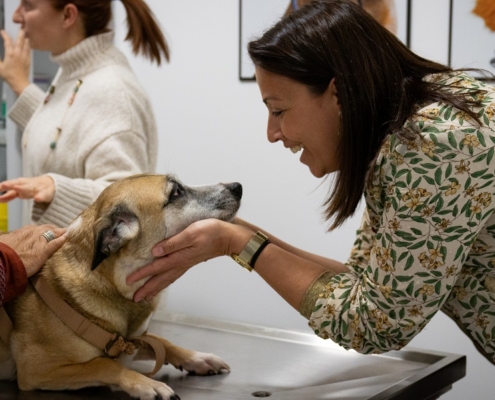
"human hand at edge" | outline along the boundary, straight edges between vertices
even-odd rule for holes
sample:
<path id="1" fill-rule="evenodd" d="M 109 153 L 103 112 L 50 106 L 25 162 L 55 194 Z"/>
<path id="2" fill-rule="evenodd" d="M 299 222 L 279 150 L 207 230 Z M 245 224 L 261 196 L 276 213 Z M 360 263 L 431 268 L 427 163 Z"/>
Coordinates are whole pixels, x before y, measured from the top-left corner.
<path id="1" fill-rule="evenodd" d="M 0 195 L 0 202 L 8 202 L 16 198 L 25 199 L 33 198 L 36 203 L 49 203 L 52 201 L 55 194 L 55 184 L 52 178 L 47 175 L 43 175 L 32 178 L 20 178 L 4 181 L 0 183 L 0 192 L 5 190 L 5 194 Z"/>
<path id="2" fill-rule="evenodd" d="M 233 224 L 215 219 L 206 219 L 194 223 L 178 234 L 159 243 L 154 247 L 152 253 L 157 258 L 151 263 L 130 274 L 127 278 L 127 283 L 131 284 L 145 278 L 150 278 L 134 295 L 134 301 L 138 302 L 145 298 L 148 302 L 161 291 L 180 277 L 191 267 L 207 260 L 224 255 L 230 255 L 230 243 Z"/>
<path id="3" fill-rule="evenodd" d="M 25 88 L 29 85 L 29 76 L 31 61 L 31 49 L 29 43 L 29 39 L 26 38 L 25 31 L 21 28 L 14 43 L 11 38 L 4 30 L 0 31 L 0 35 L 3 39 L 5 52 L 4 53 L 4 59 L 0 61 L 0 77 L 5 80 L 16 94 L 20 95 Z"/>
<path id="4" fill-rule="evenodd" d="M 55 252 L 62 246 L 66 239 L 66 228 L 58 228 L 53 225 L 43 225 L 37 226 L 33 225 L 29 225 L 0 236 L 0 241 L 13 249 L 18 255 L 24 264 L 26 271 L 28 277 L 32 276 L 41 269 L 51 255 Z M 41 235 L 50 229 L 57 238 L 49 242 Z"/>

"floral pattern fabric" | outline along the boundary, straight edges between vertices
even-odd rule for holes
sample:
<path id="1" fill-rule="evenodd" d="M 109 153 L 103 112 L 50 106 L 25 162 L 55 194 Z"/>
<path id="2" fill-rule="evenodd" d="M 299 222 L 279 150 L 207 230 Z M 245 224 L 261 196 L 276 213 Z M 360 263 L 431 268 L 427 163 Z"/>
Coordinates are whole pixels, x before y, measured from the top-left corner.
<path id="1" fill-rule="evenodd" d="M 362 353 L 377 353 L 400 349 L 422 330 L 440 309 L 452 317 L 486 357 L 495 363 L 495 289 L 489 284 L 495 282 L 495 171 L 495 88 L 465 74 L 453 73 L 448 75 L 435 75 L 427 78 L 451 86 L 449 90 L 471 93 L 474 89 L 482 91 L 473 97 L 483 104 L 473 109 L 481 122 L 481 126 L 468 115 L 449 105 L 434 103 L 422 108 L 406 123 L 420 132 L 415 140 L 400 140 L 394 133 L 387 138 L 375 163 L 370 187 L 365 193 L 366 208 L 353 250 L 347 264 L 351 272 L 334 275 L 327 274 L 315 299 L 309 324 L 319 336 L 331 339 L 348 349 L 354 349 Z"/>

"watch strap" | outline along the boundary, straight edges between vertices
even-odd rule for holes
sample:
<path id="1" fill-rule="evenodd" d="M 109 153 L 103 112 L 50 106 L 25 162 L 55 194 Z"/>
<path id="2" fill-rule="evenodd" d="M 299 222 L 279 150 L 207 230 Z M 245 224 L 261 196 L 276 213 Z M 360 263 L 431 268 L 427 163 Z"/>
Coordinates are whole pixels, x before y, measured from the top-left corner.
<path id="1" fill-rule="evenodd" d="M 267 245 L 271 243 L 269 239 L 267 238 L 261 245 L 255 253 L 252 258 L 249 264 L 252 268 L 253 269 L 254 269 L 256 261 L 261 253 Z"/>

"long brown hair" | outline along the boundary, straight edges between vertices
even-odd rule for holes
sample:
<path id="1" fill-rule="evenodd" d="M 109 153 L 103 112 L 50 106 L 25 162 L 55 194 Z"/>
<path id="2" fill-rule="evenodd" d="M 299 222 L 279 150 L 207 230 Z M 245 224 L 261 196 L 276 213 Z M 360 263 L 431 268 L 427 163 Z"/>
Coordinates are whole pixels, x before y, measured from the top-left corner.
<path id="1" fill-rule="evenodd" d="M 127 16 L 128 32 L 125 40 L 131 40 L 134 54 L 140 53 L 160 66 L 163 55 L 168 62 L 169 58 L 169 47 L 159 26 L 154 15 L 144 0 L 121 0 L 126 10 Z M 61 10 L 68 4 L 74 4 L 77 8 L 82 18 L 84 26 L 86 37 L 88 37 L 108 31 L 108 26 L 112 16 L 111 4 L 111 0 L 51 0 L 55 9 Z"/>
<path id="2" fill-rule="evenodd" d="M 255 65 L 265 70 L 287 77 L 305 85 L 316 97 L 325 92 L 331 80 L 335 79 L 341 111 L 341 128 L 337 154 L 338 170 L 330 193 L 325 202 L 327 220 L 334 218 L 330 229 L 336 228 L 354 213 L 362 197 L 369 168 L 376 157 L 385 138 L 390 132 L 404 132 L 403 126 L 423 102 L 443 102 L 455 106 L 479 121 L 476 114 L 468 107 L 477 103 L 465 93 L 451 94 L 438 84 L 423 80 L 426 75 L 453 71 L 450 67 L 422 58 L 412 52 L 390 32 L 379 24 L 364 9 L 349 1 L 327 1 L 313 2 L 295 11 L 282 19 L 258 39 L 248 43 L 248 52 Z"/>

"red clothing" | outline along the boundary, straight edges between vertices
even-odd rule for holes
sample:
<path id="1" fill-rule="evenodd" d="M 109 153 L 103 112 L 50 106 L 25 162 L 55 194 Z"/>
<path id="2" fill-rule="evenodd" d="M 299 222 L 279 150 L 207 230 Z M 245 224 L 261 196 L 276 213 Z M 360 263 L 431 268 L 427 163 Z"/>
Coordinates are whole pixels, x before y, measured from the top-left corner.
<path id="1" fill-rule="evenodd" d="M 20 258 L 14 250 L 8 246 L 0 242 L 0 307 L 5 303 L 22 294 L 26 290 L 27 284 L 27 277 L 24 265 Z"/>

